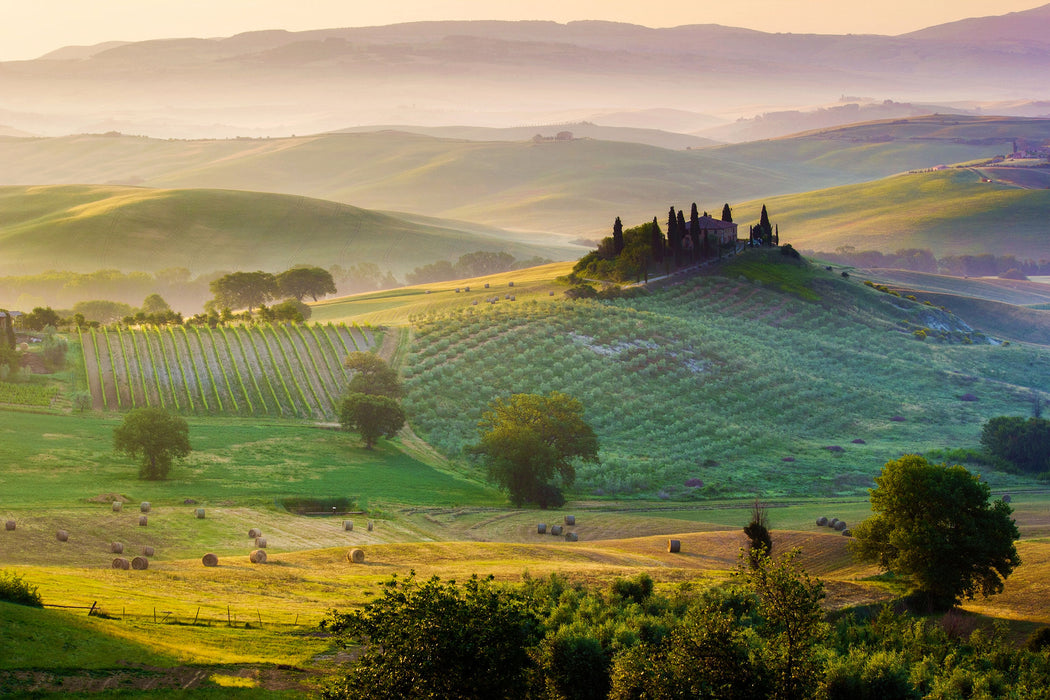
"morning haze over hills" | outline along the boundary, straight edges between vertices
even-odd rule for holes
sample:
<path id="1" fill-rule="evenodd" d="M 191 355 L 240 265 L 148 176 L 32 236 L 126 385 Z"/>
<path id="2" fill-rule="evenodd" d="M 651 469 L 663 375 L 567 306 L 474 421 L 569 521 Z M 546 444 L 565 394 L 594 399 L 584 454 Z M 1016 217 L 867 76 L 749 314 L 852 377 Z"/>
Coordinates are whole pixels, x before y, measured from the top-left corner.
<path id="1" fill-rule="evenodd" d="M 1050 572 L 1050 422 L 1044 420 L 1050 373 L 1050 5 L 944 24 L 896 36 L 770 33 L 704 23 L 659 29 L 606 21 L 436 21 L 304 31 L 271 31 L 60 47 L 32 60 L 0 62 L 0 561 L 0 695 L 122 697 L 161 692 L 186 697 L 859 698 L 880 687 L 888 698 L 956 698 L 979 686 L 1023 697 L 1050 684 L 1050 619 L 1042 586 Z M 893 526 L 910 561 L 869 549 Z M 908 511 L 879 521 L 889 491 Z"/>

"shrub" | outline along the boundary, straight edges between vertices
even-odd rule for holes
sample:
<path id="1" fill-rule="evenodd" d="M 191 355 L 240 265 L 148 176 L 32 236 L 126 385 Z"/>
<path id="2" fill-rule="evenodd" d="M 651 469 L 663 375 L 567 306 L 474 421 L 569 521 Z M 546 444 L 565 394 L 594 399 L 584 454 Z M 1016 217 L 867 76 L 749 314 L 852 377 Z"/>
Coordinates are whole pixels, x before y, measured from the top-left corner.
<path id="1" fill-rule="evenodd" d="M 19 575 L 12 572 L 0 571 L 0 600 L 16 604 L 39 608 L 43 608 L 43 602 L 36 586 L 31 585 Z"/>

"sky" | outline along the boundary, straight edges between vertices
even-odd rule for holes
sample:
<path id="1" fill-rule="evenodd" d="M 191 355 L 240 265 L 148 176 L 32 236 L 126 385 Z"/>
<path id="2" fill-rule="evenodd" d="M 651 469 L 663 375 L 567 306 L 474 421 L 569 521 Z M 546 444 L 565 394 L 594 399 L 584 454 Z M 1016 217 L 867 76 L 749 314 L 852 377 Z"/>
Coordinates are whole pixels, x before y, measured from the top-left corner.
<path id="1" fill-rule="evenodd" d="M 498 19 L 503 20 L 541 19 L 561 22 L 588 19 L 626 22 L 654 27 L 712 23 L 775 32 L 840 34 L 862 33 L 894 35 L 964 18 L 1005 14 L 1046 4 L 1036 0 L 528 0 L 307 0 L 0 0 L 0 60 L 30 60 L 62 46 L 95 44 L 110 40 L 133 41 L 158 38 L 227 36 L 246 31 L 266 29 L 298 30 L 367 26 L 426 20 Z"/>

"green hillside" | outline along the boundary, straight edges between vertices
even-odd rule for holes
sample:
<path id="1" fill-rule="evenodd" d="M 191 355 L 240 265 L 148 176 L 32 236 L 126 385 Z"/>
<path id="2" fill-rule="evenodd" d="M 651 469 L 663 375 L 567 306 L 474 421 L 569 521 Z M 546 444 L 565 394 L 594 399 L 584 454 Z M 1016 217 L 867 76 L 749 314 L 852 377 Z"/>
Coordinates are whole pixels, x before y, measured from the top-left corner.
<path id="1" fill-rule="evenodd" d="M 871 142 L 844 138 L 805 137 L 707 149 L 671 150 L 633 143 L 581 139 L 535 143 L 444 139 L 393 131 L 331 134 L 286 139 L 174 141 L 124 136 L 85 135 L 47 139 L 0 138 L 0 184 L 44 184 L 116 183 L 165 188 L 208 188 L 276 192 L 321 198 L 364 207 L 468 220 L 502 228 L 592 235 L 603 234 L 617 215 L 628 221 L 645 221 L 665 214 L 668 206 L 687 207 L 694 201 L 703 209 L 716 210 L 724 203 L 874 179 L 907 170 L 989 157 L 1003 151 L 1001 144 L 975 144 L 936 140 Z"/>
<path id="2" fill-rule="evenodd" d="M 982 182 L 979 174 L 968 169 L 950 169 L 933 172 L 903 174 L 868 183 L 844 186 L 751 202 L 738 208 L 746 217 L 766 203 L 772 219 L 780 226 L 781 240 L 801 249 L 831 251 L 841 246 L 853 246 L 860 250 L 893 251 L 904 248 L 928 248 L 938 257 L 956 254 L 989 253 L 1035 259 L 1050 259 L 1050 240 L 1047 236 L 1047 212 L 1050 208 L 1050 190 L 1023 189 L 996 182 Z"/>
<path id="3" fill-rule="evenodd" d="M 349 266 L 370 261 L 399 275 L 438 259 L 451 259 L 476 250 L 501 250 L 520 258 L 540 257 L 563 258 L 576 255 L 579 248 L 547 238 L 531 242 L 527 237 L 474 225 L 414 217 L 411 221 L 392 215 L 307 197 L 227 190 L 167 190 L 112 186 L 0 187 L 0 238 L 5 254 L 0 264 L 0 274 L 24 274 L 53 269 L 87 272 L 107 268 L 147 272 L 182 266 L 197 274 L 220 270 L 282 270 L 299 263 Z"/>
<path id="4" fill-rule="evenodd" d="M 684 498 L 761 495 L 838 495 L 862 493 L 885 462 L 907 451 L 976 446 L 982 422 L 993 415 L 1027 413 L 1033 391 L 1043 391 L 1044 372 L 1031 371 L 1050 362 L 1043 348 L 994 345 L 937 308 L 880 293 L 817 267 L 793 264 L 775 253 L 769 261 L 756 252 L 705 275 L 670 284 L 641 296 L 610 302 L 559 301 L 473 306 L 417 321 L 414 351 L 404 367 L 409 387 L 408 410 L 415 431 L 452 456 L 476 439 L 476 423 L 486 402 L 509 393 L 564 391 L 581 399 L 602 443 L 602 464 L 579 471 L 580 494 Z M 704 482 L 701 489 L 684 485 L 692 478 Z M 924 329 L 930 337 L 923 343 L 913 332 Z M 978 402 L 960 400 L 964 394 L 978 395 Z M 988 475 L 998 483 L 1008 483 L 1009 477 Z"/>

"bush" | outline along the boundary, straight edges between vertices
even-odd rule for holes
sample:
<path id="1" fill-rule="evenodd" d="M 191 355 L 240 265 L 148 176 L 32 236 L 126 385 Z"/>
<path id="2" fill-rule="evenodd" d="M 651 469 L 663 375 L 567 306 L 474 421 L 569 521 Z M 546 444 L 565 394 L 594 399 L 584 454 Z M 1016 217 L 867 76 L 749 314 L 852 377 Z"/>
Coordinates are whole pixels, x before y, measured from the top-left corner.
<path id="1" fill-rule="evenodd" d="M 290 512 L 301 515 L 306 514 L 328 514 L 334 512 L 343 513 L 357 509 L 354 501 L 346 497 L 289 497 L 281 500 L 281 505 Z"/>
<path id="2" fill-rule="evenodd" d="M 39 608 L 43 608 L 43 602 L 36 586 L 30 584 L 17 574 L 6 571 L 0 571 L 0 600 L 16 604 Z"/>

